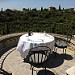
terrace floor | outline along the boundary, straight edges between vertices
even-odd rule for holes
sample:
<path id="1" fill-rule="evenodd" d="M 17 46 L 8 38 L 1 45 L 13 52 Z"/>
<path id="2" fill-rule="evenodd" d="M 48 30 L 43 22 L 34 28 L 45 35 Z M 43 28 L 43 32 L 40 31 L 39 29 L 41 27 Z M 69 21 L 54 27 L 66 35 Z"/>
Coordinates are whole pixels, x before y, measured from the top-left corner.
<path id="1" fill-rule="evenodd" d="M 16 49 L 16 47 L 14 47 L 10 49 L 4 53 L 2 55 L 0 59 L 0 75 L 6 75 L 5 71 L 7 70 L 12 72 L 12 75 L 31 75 L 32 74 L 32 70 L 30 68 L 30 64 L 23 61 L 25 60 L 20 56 L 20 54 Z M 48 74 L 46 75 L 51 75 L 49 74 L 53 75 L 53 73 L 56 75 L 66 75 L 66 70 L 71 67 L 75 65 L 75 55 L 74 54 L 70 52 L 69 47 L 67 49 L 66 57 L 65 59 L 65 54 L 61 54 L 64 52 L 60 49 L 58 49 L 58 52 L 55 58 L 50 58 L 50 62 L 49 60 L 47 67 L 47 72 Z M 44 69 L 42 68 L 38 68 L 40 69 L 36 69 L 36 71 L 34 71 L 34 75 L 45 75 L 43 74 L 44 72 L 43 73 Z M 41 71 L 38 71 L 39 70 Z"/>

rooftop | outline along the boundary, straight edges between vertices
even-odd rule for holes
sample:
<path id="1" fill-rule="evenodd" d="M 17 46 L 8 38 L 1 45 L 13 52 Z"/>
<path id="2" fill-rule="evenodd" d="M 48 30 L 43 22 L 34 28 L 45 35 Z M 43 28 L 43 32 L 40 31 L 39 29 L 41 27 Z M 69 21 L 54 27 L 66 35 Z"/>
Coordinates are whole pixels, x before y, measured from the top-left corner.
<path id="1" fill-rule="evenodd" d="M 49 8 L 56 8 L 54 6 L 50 6 Z"/>

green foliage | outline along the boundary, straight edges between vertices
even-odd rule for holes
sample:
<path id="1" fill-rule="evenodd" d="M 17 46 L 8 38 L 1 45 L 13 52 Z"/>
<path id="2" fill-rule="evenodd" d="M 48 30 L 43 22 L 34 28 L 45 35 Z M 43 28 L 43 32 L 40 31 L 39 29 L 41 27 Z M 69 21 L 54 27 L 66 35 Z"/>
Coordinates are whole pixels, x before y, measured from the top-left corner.
<path id="1" fill-rule="evenodd" d="M 3 34 L 3 35 L 6 34 L 17 32 L 28 32 L 28 30 L 32 30 L 34 32 L 44 32 L 42 31 L 46 30 L 46 32 L 53 33 L 66 34 L 70 32 L 71 31 L 74 35 L 75 33 L 75 12 L 68 12 L 64 11 L 66 12 L 61 12 L 57 11 L 53 12 L 47 11 L 49 10 L 45 8 L 44 10 L 41 6 L 41 10 L 38 10 L 35 8 L 31 10 L 30 8 L 30 10 L 25 8 L 23 8 L 23 11 L 19 11 L 15 10 L 11 11 L 6 11 L 0 12 L 0 35 Z"/>

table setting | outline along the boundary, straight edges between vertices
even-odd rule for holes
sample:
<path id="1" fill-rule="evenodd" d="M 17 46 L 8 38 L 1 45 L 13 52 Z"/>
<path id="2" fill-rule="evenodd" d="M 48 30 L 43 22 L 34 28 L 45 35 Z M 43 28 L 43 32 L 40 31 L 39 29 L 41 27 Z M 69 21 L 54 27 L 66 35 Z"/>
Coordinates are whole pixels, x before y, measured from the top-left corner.
<path id="1" fill-rule="evenodd" d="M 19 51 L 22 57 L 25 58 L 27 56 L 30 49 L 35 47 L 42 46 L 46 46 L 50 48 L 52 50 L 53 50 L 55 42 L 55 38 L 53 36 L 46 33 L 35 33 L 31 34 L 27 33 L 27 34 L 22 35 L 19 39 L 17 46 L 16 50 L 17 48 L 17 51 Z"/>

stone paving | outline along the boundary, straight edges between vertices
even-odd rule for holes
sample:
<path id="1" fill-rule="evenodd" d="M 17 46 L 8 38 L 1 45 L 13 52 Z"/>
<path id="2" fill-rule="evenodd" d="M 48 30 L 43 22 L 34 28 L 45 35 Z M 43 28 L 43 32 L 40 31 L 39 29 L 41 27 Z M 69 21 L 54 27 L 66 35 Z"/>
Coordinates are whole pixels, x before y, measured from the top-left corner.
<path id="1" fill-rule="evenodd" d="M 30 68 L 30 64 L 25 62 L 24 61 L 22 57 L 21 58 L 20 54 L 16 49 L 16 47 L 9 49 L 7 52 L 3 53 L 3 54 L 0 59 L 0 69 L 3 69 L 1 70 L 0 71 L 1 71 L 0 74 L 1 75 L 7 75 L 3 73 L 5 72 L 3 71 L 11 71 L 12 73 L 12 75 L 31 75 L 32 74 L 32 70 Z M 67 52 L 66 57 L 65 59 L 65 54 L 62 54 L 63 51 L 60 49 L 58 49 L 57 53 L 55 58 L 50 58 L 50 62 L 49 60 L 47 67 L 47 70 L 55 74 L 56 75 L 66 75 L 66 70 L 71 67 L 75 65 L 75 55 L 71 53 L 69 49 L 67 47 Z M 43 68 L 39 68 L 38 70 L 37 68 L 35 72 L 34 70 L 34 75 L 44 75 L 42 70 L 40 69 L 44 69 Z M 41 71 L 38 72 L 39 69 Z M 48 75 L 50 75 L 49 73 Z M 51 75 L 53 75 L 52 73 Z"/>

